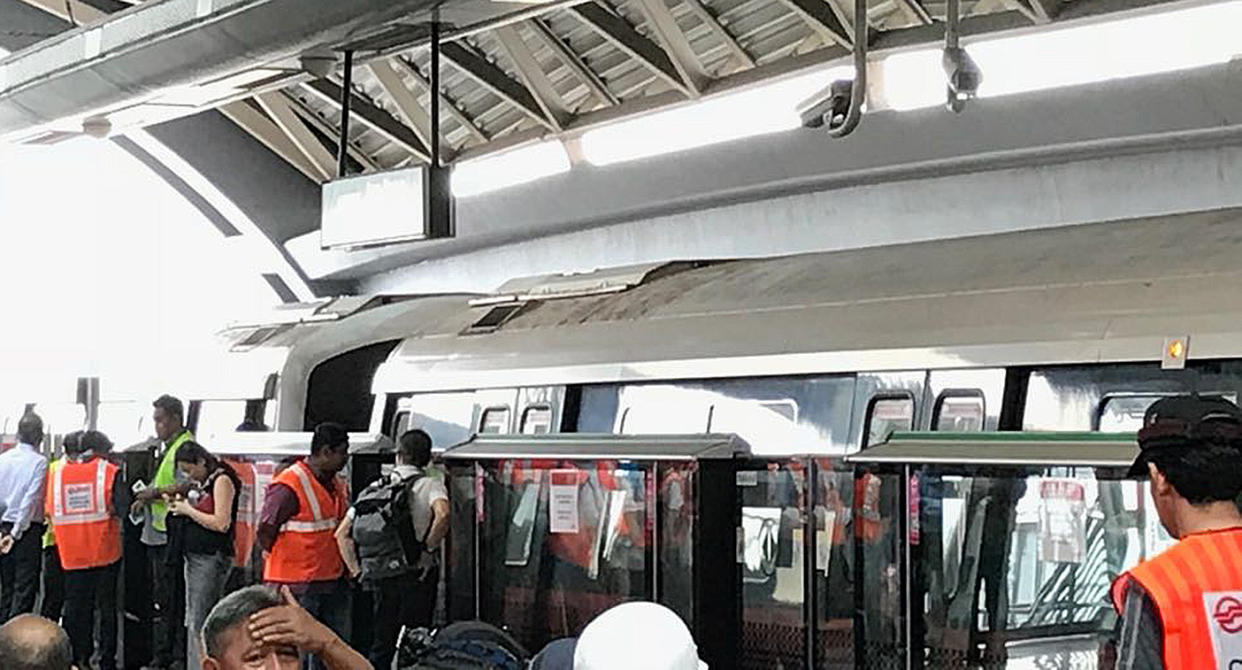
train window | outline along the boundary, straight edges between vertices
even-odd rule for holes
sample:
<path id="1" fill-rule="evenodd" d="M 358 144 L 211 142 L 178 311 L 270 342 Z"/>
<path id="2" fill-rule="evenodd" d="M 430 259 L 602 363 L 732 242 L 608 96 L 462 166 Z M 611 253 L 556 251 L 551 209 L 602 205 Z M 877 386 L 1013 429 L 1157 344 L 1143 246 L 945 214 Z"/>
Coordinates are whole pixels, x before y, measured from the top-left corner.
<path id="1" fill-rule="evenodd" d="M 552 414 L 551 408 L 547 406 L 532 406 L 526 408 L 523 412 L 521 420 L 520 432 L 523 434 L 545 434 L 551 432 Z"/>
<path id="2" fill-rule="evenodd" d="M 509 424 L 510 408 L 503 406 L 498 407 L 493 407 L 483 410 L 479 422 L 479 433 L 484 434 L 501 434 L 509 432 Z"/>
<path id="3" fill-rule="evenodd" d="M 394 415 L 389 428 L 389 433 L 390 437 L 398 437 L 406 431 L 409 424 L 410 414 L 408 409 L 403 411 L 399 411 Z"/>
<path id="4" fill-rule="evenodd" d="M 213 435 L 218 435 L 233 432 L 244 420 L 246 416 L 246 400 L 209 400 L 201 401 L 195 433 L 199 438 L 206 439 Z"/>
<path id="5" fill-rule="evenodd" d="M 1101 400 L 1097 415 L 1096 428 L 1103 432 L 1128 432 L 1137 431 L 1142 425 L 1144 416 L 1149 406 L 1159 399 L 1173 394 L 1163 393 L 1139 394 L 1119 394 L 1106 396 Z M 1207 395 L 1219 395 L 1237 403 L 1237 393 L 1208 393 Z"/>
<path id="6" fill-rule="evenodd" d="M 915 404 L 911 394 L 875 396 L 871 399 L 867 414 L 864 434 L 866 438 L 865 446 L 884 441 L 891 432 L 898 431 L 907 431 L 913 429 Z"/>
<path id="7" fill-rule="evenodd" d="M 983 393 L 977 390 L 946 390 L 940 394 L 936 401 L 933 414 L 932 429 L 939 431 L 962 432 L 974 432 L 984 430 L 985 408 Z"/>

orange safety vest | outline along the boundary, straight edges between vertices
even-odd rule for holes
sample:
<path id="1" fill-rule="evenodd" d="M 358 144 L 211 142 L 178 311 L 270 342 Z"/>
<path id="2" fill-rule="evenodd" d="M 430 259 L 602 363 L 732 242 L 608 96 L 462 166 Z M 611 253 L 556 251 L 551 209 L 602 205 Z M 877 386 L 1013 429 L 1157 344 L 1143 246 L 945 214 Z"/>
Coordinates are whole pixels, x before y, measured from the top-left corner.
<path id="1" fill-rule="evenodd" d="M 67 570 L 78 570 L 106 566 L 119 561 L 122 555 L 120 519 L 110 510 L 115 478 L 120 467 L 102 458 L 94 457 L 84 462 L 67 462 L 53 472 L 51 485 L 47 487 L 45 502 L 47 515 L 52 519 L 55 538 L 63 568 Z"/>
<path id="2" fill-rule="evenodd" d="M 283 583 L 300 583 L 339 579 L 344 571 L 344 565 L 335 539 L 334 533 L 345 514 L 348 502 L 348 495 L 343 481 L 334 477 L 332 492 L 328 491 L 318 480 L 304 461 L 299 461 L 273 478 L 273 484 L 283 484 L 295 492 L 299 503 L 298 512 L 282 526 L 265 565 L 264 581 Z"/>
<path id="3" fill-rule="evenodd" d="M 239 460 L 225 459 L 225 461 L 236 473 L 240 482 L 240 488 L 237 492 L 237 514 L 233 524 L 234 552 L 234 563 L 236 567 L 246 567 L 250 564 L 256 533 L 255 482 L 255 472 L 252 464 Z"/>
<path id="4" fill-rule="evenodd" d="M 1118 578 L 1112 588 L 1113 603 L 1119 613 L 1123 612 L 1126 591 L 1131 579 L 1142 586 L 1154 603 L 1162 623 L 1165 668 L 1180 670 L 1236 670 L 1242 666 L 1242 527 L 1190 535 L 1158 556 L 1140 564 Z"/>

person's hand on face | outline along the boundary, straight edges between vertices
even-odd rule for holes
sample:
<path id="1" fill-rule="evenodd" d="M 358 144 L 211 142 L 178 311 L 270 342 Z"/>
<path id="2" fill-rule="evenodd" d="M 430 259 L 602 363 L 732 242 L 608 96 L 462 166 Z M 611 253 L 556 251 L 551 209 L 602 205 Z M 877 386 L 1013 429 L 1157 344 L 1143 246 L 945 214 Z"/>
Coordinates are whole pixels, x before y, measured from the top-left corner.
<path id="1" fill-rule="evenodd" d="M 295 646 L 288 644 L 281 645 L 260 643 L 251 637 L 244 624 L 224 633 L 225 641 L 219 657 L 208 657 L 203 660 L 203 670 L 300 670 L 300 652 Z"/>
<path id="2" fill-rule="evenodd" d="M 281 593 L 285 605 L 264 610 L 251 616 L 248 627 L 252 639 L 263 645 L 292 645 L 304 652 L 319 654 L 339 639 L 328 627 L 318 621 L 297 603 L 287 586 L 281 586 Z"/>

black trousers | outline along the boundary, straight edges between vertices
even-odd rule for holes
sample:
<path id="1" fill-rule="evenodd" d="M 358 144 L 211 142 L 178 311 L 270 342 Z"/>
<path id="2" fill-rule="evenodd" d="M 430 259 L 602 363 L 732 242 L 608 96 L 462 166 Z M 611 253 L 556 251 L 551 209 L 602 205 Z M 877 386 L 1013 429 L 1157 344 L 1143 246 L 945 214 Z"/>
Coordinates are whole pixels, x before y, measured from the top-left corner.
<path id="1" fill-rule="evenodd" d="M 40 612 L 42 616 L 53 621 L 59 621 L 63 610 L 64 598 L 64 575 L 57 547 L 53 545 L 42 550 L 43 573 L 42 577 L 43 589 L 43 597 Z"/>
<path id="2" fill-rule="evenodd" d="M 166 668 L 176 664 L 184 665 L 186 653 L 185 605 L 185 586 L 183 562 L 179 557 L 173 561 L 167 546 L 146 546 L 151 582 L 154 619 L 152 623 L 154 641 L 153 654 L 153 665 Z"/>
<path id="3" fill-rule="evenodd" d="M 39 590 L 41 567 L 42 538 L 45 528 L 44 524 L 32 524 L 15 544 L 9 554 L 0 556 L 0 624 L 20 614 L 33 613 Z"/>
<path id="4" fill-rule="evenodd" d="M 373 585 L 374 621 L 374 637 L 369 659 L 376 670 L 387 670 L 391 667 L 401 627 L 430 627 L 433 623 L 439 580 L 439 571 L 436 567 L 420 577 L 418 572 L 378 581 Z"/>
<path id="5" fill-rule="evenodd" d="M 94 649 L 95 614 L 99 613 L 99 670 L 116 670 L 118 630 L 117 625 L 117 581 L 120 561 L 107 566 L 77 570 L 64 570 L 64 583 L 66 594 L 63 615 L 63 626 L 69 636 L 77 668 L 89 668 Z"/>

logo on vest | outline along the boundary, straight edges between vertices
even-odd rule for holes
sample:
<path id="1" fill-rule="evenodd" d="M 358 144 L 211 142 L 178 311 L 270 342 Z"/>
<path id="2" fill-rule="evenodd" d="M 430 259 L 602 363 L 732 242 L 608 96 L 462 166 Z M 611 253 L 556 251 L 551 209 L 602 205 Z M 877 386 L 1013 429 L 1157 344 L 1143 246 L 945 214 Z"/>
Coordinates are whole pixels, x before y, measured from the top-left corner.
<path id="1" fill-rule="evenodd" d="M 1242 601 L 1232 596 L 1226 596 L 1217 601 L 1212 615 L 1218 626 L 1227 633 L 1234 634 L 1242 631 Z"/>
<path id="2" fill-rule="evenodd" d="M 1213 649 L 1215 661 L 1214 667 L 1220 670 L 1242 670 L 1242 612 L 1242 590 L 1203 593 L 1203 602 L 1206 627 Z"/>
<path id="3" fill-rule="evenodd" d="M 95 491 L 93 484 L 69 484 L 64 487 L 64 504 L 66 513 L 73 514 L 85 514 L 94 512 Z"/>

